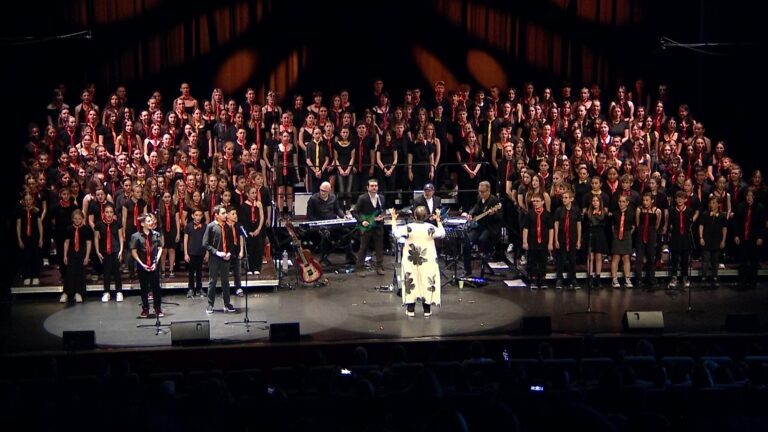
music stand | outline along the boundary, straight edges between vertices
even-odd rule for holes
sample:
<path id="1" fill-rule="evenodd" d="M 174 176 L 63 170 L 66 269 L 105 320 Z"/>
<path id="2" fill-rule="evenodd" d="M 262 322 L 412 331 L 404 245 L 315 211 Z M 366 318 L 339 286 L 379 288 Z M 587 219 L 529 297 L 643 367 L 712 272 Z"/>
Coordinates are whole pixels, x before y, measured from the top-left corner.
<path id="1" fill-rule="evenodd" d="M 244 257 L 246 270 L 245 279 L 245 284 L 242 286 L 245 300 L 245 318 L 241 321 L 225 321 L 224 325 L 243 325 L 248 333 L 250 332 L 251 322 L 263 323 L 267 324 L 267 320 L 253 320 L 253 321 L 249 319 L 249 314 L 248 295 L 247 291 L 248 283 L 248 272 L 250 271 L 250 267 L 249 258 L 246 245 L 244 248 Z M 237 270 L 238 271 L 242 270 L 239 267 Z"/>

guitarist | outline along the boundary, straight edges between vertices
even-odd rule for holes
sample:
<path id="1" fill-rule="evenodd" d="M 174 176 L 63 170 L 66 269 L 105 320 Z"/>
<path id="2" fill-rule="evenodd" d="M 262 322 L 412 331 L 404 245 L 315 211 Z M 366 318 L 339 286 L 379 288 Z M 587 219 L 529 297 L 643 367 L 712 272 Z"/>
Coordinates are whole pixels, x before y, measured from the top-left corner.
<path id="1" fill-rule="evenodd" d="M 363 265 L 369 244 L 372 238 L 374 243 L 376 254 L 376 271 L 378 275 L 384 275 L 383 260 L 383 241 L 384 233 L 383 224 L 380 223 L 384 216 L 384 210 L 383 197 L 378 194 L 378 182 L 374 177 L 367 180 L 367 193 L 360 195 L 355 206 L 353 214 L 357 220 L 361 228 L 361 232 L 360 247 L 357 255 L 356 272 L 359 277 L 366 277 Z M 369 230 L 369 227 L 373 222 L 377 225 Z M 376 217 L 370 222 L 372 216 Z"/>
<path id="2" fill-rule="evenodd" d="M 439 212 L 441 209 L 441 198 L 437 196 L 434 196 L 434 185 L 431 183 L 425 183 L 423 190 L 423 195 L 417 196 L 413 202 L 414 213 L 417 206 L 424 206 L 427 210 L 429 215 L 426 221 L 436 225 L 435 219 L 436 221 L 435 211 Z"/>
<path id="3" fill-rule="evenodd" d="M 491 251 L 492 239 L 499 239 L 501 234 L 501 225 L 503 220 L 500 209 L 500 202 L 497 196 L 491 195 L 491 184 L 487 181 L 482 181 L 478 186 L 478 199 L 476 203 L 468 213 L 462 214 L 469 221 L 481 214 L 487 213 L 482 219 L 478 220 L 476 225 L 468 230 L 467 234 L 464 239 L 463 257 L 465 273 L 463 277 L 468 277 L 472 275 L 472 269 L 471 254 L 473 245 L 477 244 L 479 250 L 483 257 L 483 263 L 487 262 L 488 255 Z"/>

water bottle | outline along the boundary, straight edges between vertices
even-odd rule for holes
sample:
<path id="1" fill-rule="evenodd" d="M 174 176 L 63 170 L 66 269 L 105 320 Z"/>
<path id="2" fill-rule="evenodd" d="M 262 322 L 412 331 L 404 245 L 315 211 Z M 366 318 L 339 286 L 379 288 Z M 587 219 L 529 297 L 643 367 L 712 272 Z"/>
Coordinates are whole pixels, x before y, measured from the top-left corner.
<path id="1" fill-rule="evenodd" d="M 288 254 L 287 250 L 284 250 L 282 254 L 281 263 L 281 269 L 284 273 L 288 271 Z"/>

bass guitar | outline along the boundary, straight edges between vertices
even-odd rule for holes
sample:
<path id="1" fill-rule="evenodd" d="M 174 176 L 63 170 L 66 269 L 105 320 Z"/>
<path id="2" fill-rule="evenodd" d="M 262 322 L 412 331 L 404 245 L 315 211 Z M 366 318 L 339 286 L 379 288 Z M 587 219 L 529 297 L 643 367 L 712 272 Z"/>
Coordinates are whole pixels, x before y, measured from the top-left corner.
<path id="1" fill-rule="evenodd" d="M 472 221 L 467 224 L 469 229 L 473 229 L 479 227 L 478 221 L 492 213 L 501 210 L 502 207 L 501 202 L 487 209 L 485 212 L 473 217 Z"/>
<path id="2" fill-rule="evenodd" d="M 300 278 L 302 282 L 307 284 L 317 282 L 322 277 L 323 273 L 322 267 L 320 265 L 312 256 L 311 251 L 303 249 L 300 241 L 291 222 L 289 221 L 284 221 L 284 224 L 292 239 L 297 249 L 297 256 L 296 260 L 300 268 Z"/>

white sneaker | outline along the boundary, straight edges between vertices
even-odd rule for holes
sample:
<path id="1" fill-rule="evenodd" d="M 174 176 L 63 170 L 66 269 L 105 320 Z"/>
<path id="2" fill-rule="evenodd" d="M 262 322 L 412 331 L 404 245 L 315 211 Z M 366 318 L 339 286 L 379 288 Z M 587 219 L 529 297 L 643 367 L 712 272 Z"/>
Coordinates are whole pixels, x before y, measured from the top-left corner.
<path id="1" fill-rule="evenodd" d="M 62 303 L 66 303 L 68 300 L 68 295 L 66 293 L 62 293 L 59 299 L 59 302 Z"/>
<path id="2" fill-rule="evenodd" d="M 32 278 L 31 285 L 36 286 L 37 286 L 41 283 L 40 282 L 39 278 Z"/>
<path id="3" fill-rule="evenodd" d="M 626 278 L 625 281 L 625 288 L 633 288 L 633 285 L 630 279 L 628 278 Z"/>
<path id="4" fill-rule="evenodd" d="M 506 253 L 511 254 L 514 250 L 514 245 L 510 243 L 507 248 Z"/>
<path id="5" fill-rule="evenodd" d="M 260 271 L 253 271 L 253 275 L 260 275 Z"/>
<path id="6" fill-rule="evenodd" d="M 23 286 L 27 286 L 30 285 L 31 279 L 27 278 L 28 279 L 23 279 Z"/>
<path id="7" fill-rule="evenodd" d="M 104 303 L 109 302 L 109 301 L 111 297 L 109 292 L 104 292 L 100 301 Z"/>
<path id="8" fill-rule="evenodd" d="M 116 292 L 116 302 L 123 302 L 124 299 L 123 294 L 122 292 L 118 292 L 117 294 Z"/>
<path id="9" fill-rule="evenodd" d="M 76 293 L 75 296 L 75 302 L 78 303 L 82 303 L 83 301 L 82 295 L 78 293 Z"/>
<path id="10" fill-rule="evenodd" d="M 244 292 L 242 288 L 238 288 L 236 291 L 236 295 L 240 297 L 242 297 L 244 294 Z"/>
<path id="11" fill-rule="evenodd" d="M 725 269 L 725 267 L 724 263 L 720 263 L 719 265 L 719 269 Z"/>
<path id="12" fill-rule="evenodd" d="M 615 288 L 620 288 L 621 286 L 617 278 L 613 278 L 612 283 L 612 287 Z"/>

